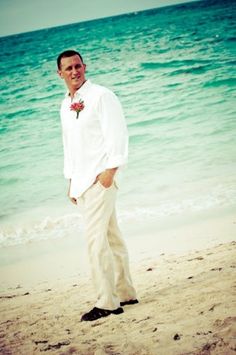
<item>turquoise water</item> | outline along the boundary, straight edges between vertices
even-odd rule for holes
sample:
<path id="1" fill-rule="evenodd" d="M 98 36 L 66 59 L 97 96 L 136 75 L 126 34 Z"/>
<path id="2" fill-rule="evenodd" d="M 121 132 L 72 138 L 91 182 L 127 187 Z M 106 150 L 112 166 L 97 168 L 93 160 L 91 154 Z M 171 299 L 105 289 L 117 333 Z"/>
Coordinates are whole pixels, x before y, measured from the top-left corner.
<path id="1" fill-rule="evenodd" d="M 1 180 L 0 245 L 3 246 L 48 238 L 68 236 L 81 228 L 81 218 L 76 208 L 66 200 L 67 184 L 62 175 L 63 164 L 59 109 L 65 90 L 63 83 L 56 74 L 55 58 L 63 49 L 74 48 L 81 52 L 87 65 L 87 78 L 115 91 L 123 104 L 130 136 L 130 149 L 129 164 L 123 175 L 118 205 L 121 224 L 139 221 L 148 226 L 149 222 L 158 221 L 168 216 L 180 216 L 218 209 L 222 211 L 235 208 L 236 203 L 235 100 L 236 28 L 235 23 L 236 3 L 231 1 L 204 1 L 152 10 L 22 34 L 0 38 L 1 114 L 0 122 L 1 148 L 0 170 Z"/>

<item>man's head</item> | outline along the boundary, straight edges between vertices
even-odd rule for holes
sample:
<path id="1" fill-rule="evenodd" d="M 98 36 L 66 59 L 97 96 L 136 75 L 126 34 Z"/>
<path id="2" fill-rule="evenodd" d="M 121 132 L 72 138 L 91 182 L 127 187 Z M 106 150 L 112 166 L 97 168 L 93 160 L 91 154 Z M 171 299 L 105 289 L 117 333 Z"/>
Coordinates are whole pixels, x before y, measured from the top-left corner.
<path id="1" fill-rule="evenodd" d="M 83 64 L 83 59 L 80 53 L 74 50 L 66 50 L 59 54 L 58 58 L 57 59 L 57 66 L 59 71 L 61 68 L 61 62 L 62 58 L 66 58 L 71 57 L 77 55 L 79 56 Z"/>
<path id="2" fill-rule="evenodd" d="M 71 94 L 72 95 L 81 87 L 86 80 L 85 78 L 85 74 L 86 66 L 83 62 L 83 59 L 79 52 L 72 50 L 68 50 L 63 52 L 58 56 L 57 61 L 58 70 L 57 71 L 60 77 L 65 80 L 65 82 Z"/>

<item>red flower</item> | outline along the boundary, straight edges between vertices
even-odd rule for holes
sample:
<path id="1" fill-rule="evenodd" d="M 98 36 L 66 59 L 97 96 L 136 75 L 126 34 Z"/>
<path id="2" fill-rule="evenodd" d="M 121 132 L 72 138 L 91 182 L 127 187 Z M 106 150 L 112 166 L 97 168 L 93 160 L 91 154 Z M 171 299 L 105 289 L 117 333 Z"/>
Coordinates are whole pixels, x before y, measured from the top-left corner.
<path id="1" fill-rule="evenodd" d="M 76 117 L 78 120 L 79 112 L 80 112 L 84 109 L 85 105 L 84 107 L 84 101 L 80 99 L 79 102 L 73 102 L 75 103 L 71 104 L 70 109 L 71 111 L 75 111 L 77 113 Z"/>

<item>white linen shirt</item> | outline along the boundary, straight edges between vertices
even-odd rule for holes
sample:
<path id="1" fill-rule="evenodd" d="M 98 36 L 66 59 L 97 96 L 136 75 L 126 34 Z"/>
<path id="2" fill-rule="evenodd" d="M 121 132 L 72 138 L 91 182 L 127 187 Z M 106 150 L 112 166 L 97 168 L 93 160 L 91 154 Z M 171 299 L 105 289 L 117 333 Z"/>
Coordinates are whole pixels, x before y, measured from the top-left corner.
<path id="1" fill-rule="evenodd" d="M 124 116 L 120 102 L 114 93 L 105 87 L 95 84 L 88 80 L 76 91 L 72 101 L 68 92 L 61 104 L 61 116 L 62 132 L 64 152 L 64 177 L 71 180 L 70 191 L 70 197 L 78 198 L 93 184 L 98 174 L 110 168 L 119 167 L 126 164 L 128 155 L 128 134 Z M 76 119 L 76 112 L 70 110 L 71 104 L 79 101 L 83 99 L 84 105 L 84 109 L 78 113 L 80 114 Z"/>

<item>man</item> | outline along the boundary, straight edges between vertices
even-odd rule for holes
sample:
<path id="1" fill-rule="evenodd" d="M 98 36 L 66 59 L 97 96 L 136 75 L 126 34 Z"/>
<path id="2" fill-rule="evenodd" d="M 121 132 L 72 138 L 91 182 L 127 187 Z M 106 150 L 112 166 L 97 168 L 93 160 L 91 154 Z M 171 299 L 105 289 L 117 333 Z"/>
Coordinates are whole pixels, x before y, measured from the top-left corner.
<path id="1" fill-rule="evenodd" d="M 123 313 L 123 305 L 138 303 L 130 274 L 128 260 L 128 253 L 117 224 L 115 205 L 117 187 L 114 177 L 119 167 L 125 164 L 127 160 L 128 144 L 127 130 L 121 106 L 119 101 L 113 92 L 104 87 L 94 84 L 85 78 L 86 66 L 81 55 L 77 51 L 69 50 L 60 54 L 57 59 L 58 71 L 59 76 L 65 81 L 68 91 L 61 107 L 61 116 L 64 152 L 64 176 L 70 181 L 68 194 L 72 203 L 76 204 L 79 200 L 84 208 L 85 226 L 90 264 L 91 264 L 92 278 L 95 287 L 97 301 L 94 308 L 82 316 L 81 321 L 92 321 L 113 314 Z"/>

